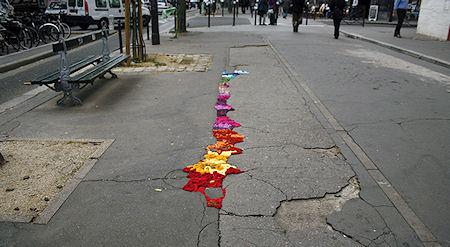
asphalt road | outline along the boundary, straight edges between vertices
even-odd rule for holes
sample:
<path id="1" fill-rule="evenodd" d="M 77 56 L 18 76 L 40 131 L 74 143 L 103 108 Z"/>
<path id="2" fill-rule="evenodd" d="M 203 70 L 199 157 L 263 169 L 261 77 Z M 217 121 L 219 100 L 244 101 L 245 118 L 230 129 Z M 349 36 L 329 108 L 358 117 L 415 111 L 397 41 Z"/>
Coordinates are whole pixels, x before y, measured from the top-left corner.
<path id="1" fill-rule="evenodd" d="M 299 34 L 277 32 L 269 36 L 275 46 L 294 68 L 351 136 L 363 149 L 398 191 L 418 216 L 428 227 L 444 246 L 450 246 L 450 228 L 448 224 L 450 220 L 450 171 L 449 167 L 450 153 L 450 95 L 449 91 L 450 72 L 442 68 L 365 42 L 343 38 L 336 40 L 322 28 L 311 27 L 301 30 Z"/>

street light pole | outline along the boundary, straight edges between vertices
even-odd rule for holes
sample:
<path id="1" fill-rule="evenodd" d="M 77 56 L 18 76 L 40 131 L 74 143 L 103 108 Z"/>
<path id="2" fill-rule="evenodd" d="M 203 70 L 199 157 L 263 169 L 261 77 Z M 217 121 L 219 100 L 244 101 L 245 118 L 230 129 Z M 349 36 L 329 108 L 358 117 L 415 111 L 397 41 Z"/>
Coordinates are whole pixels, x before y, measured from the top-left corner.
<path id="1" fill-rule="evenodd" d="M 222 14 L 222 18 L 224 15 L 224 0 L 220 0 L 221 4 Z"/>

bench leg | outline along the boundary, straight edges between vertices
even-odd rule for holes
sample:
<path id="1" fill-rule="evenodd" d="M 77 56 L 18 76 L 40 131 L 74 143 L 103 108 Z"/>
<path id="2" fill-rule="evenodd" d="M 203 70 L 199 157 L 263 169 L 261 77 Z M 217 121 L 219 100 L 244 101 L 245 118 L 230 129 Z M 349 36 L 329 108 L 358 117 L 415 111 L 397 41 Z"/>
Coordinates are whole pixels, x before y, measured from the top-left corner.
<path id="1" fill-rule="evenodd" d="M 114 73 L 110 70 L 109 70 L 105 73 L 109 73 L 111 76 L 110 80 L 111 79 L 116 79 L 118 78 L 117 74 Z M 104 74 L 98 77 L 101 79 L 106 79 L 104 75 Z"/>
<path id="2" fill-rule="evenodd" d="M 69 102 L 74 105 L 81 105 L 82 103 L 82 101 L 78 98 L 72 95 L 72 92 L 64 92 L 64 94 L 63 98 L 62 98 L 57 101 L 57 105 L 62 106 Z"/>
<path id="3" fill-rule="evenodd" d="M 112 79 L 117 79 L 118 78 L 117 74 L 113 73 L 110 69 L 108 72 L 112 77 Z"/>

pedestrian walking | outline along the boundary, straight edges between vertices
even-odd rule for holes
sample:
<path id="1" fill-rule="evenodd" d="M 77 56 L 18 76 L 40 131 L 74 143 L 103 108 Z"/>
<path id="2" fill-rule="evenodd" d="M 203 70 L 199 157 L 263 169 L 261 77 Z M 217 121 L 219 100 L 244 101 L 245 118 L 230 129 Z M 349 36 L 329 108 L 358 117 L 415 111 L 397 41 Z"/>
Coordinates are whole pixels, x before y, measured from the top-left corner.
<path id="1" fill-rule="evenodd" d="M 290 6 L 292 2 L 291 0 L 285 0 L 281 3 L 282 9 L 282 16 L 285 20 L 287 18 L 289 11 Z"/>
<path id="2" fill-rule="evenodd" d="M 402 27 L 404 19 L 405 18 L 408 7 L 408 0 L 395 0 L 394 5 L 394 10 L 396 10 L 397 14 L 398 21 L 394 32 L 394 37 L 401 38 L 400 31 Z"/>
<path id="3" fill-rule="evenodd" d="M 249 0 L 240 0 L 239 3 L 241 6 L 242 15 L 243 13 L 244 15 L 249 4 Z"/>
<path id="4" fill-rule="evenodd" d="M 339 35 L 339 32 L 340 24 L 344 14 L 345 2 L 344 0 L 330 0 L 330 1 L 329 5 L 333 20 L 334 26 L 334 35 L 335 39 L 338 39 Z"/>
<path id="5" fill-rule="evenodd" d="M 268 11 L 269 21 L 270 21 L 269 25 L 277 25 L 278 12 L 279 10 L 278 5 L 278 1 L 276 0 L 268 0 Z"/>
<path id="6" fill-rule="evenodd" d="M 259 25 L 267 25 L 265 24 L 265 20 L 268 10 L 268 0 L 260 0 L 258 3 L 258 9 L 259 21 Z"/>
<path id="7" fill-rule="evenodd" d="M 254 8 L 255 6 L 255 0 L 249 0 L 249 3 L 251 16 L 253 19 L 253 14 L 256 12 Z"/>
<path id="8" fill-rule="evenodd" d="M 292 16 L 293 32 L 298 32 L 298 26 L 302 23 L 303 9 L 305 4 L 305 0 L 292 0 Z"/>

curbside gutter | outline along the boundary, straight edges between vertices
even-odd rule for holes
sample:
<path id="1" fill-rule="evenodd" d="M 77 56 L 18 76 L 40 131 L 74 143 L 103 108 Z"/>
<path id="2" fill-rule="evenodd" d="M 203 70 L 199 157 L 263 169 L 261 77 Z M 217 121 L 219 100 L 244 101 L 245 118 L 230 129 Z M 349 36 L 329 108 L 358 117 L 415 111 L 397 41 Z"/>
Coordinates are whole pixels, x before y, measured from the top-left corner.
<path id="1" fill-rule="evenodd" d="M 26 65 L 33 63 L 42 59 L 48 58 L 49 57 L 55 55 L 52 51 L 53 50 L 49 50 L 23 59 L 5 64 L 0 66 L 0 73 L 4 73 L 15 69 L 20 67 Z"/>
<path id="2" fill-rule="evenodd" d="M 370 38 L 360 35 L 341 30 L 340 32 L 349 38 L 358 39 L 371 43 L 390 49 L 406 55 L 432 63 L 438 65 L 448 68 L 450 68 L 450 62 L 449 62 L 430 56 L 414 51 L 397 46 Z"/>

